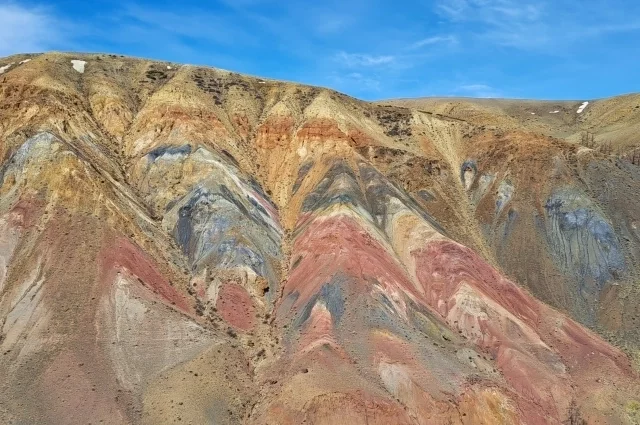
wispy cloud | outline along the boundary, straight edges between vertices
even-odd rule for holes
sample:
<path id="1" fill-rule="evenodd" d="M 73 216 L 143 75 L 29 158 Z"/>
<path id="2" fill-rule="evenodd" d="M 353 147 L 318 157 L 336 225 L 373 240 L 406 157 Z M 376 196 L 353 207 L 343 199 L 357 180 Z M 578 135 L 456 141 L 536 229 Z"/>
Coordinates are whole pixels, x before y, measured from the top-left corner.
<path id="1" fill-rule="evenodd" d="M 486 84 L 479 84 L 464 84 L 457 87 L 454 91 L 454 95 L 469 97 L 482 98 L 492 98 L 503 97 L 503 94 L 498 90 Z"/>
<path id="2" fill-rule="evenodd" d="M 495 22 L 500 18 L 508 18 L 519 20 L 534 21 L 539 18 L 544 6 L 544 2 L 530 2 L 507 0 L 440 0 L 436 5 L 437 11 L 442 15 L 456 21 L 484 20 Z"/>
<path id="3" fill-rule="evenodd" d="M 453 25 L 457 25 L 461 32 L 497 45 L 522 49 L 550 49 L 569 46 L 588 37 L 601 36 L 611 33 L 617 33 L 640 30 L 640 7 L 636 4 L 630 6 L 627 14 L 610 6 L 606 0 L 590 0 L 577 3 L 573 0 L 437 0 L 434 11 Z"/>
<path id="4" fill-rule="evenodd" d="M 37 7 L 31 8 L 12 3 L 0 4 L 0 56 L 3 56 L 16 53 L 44 51 L 53 47 L 56 42 L 60 40 L 60 23 L 56 17 L 47 8 Z"/>
<path id="5" fill-rule="evenodd" d="M 256 38 L 239 25 L 237 20 L 229 19 L 229 17 L 221 13 L 213 13 L 206 10 L 194 9 L 181 9 L 173 11 L 140 6 L 135 4 L 130 4 L 124 10 L 124 17 L 132 21 L 136 24 L 154 32 L 162 32 L 175 36 L 208 41 L 228 45 L 240 43 L 244 44 L 256 42 Z"/>
<path id="6" fill-rule="evenodd" d="M 545 44 L 550 41 L 549 29 L 542 18 L 545 12 L 545 3 L 541 1 L 537 2 L 531 2 L 511 0 L 439 0 L 436 6 L 436 12 L 453 23 L 461 23 L 468 27 L 470 23 L 478 25 L 474 29 L 479 35 L 499 45 L 524 48 L 530 48 Z"/>
<path id="7" fill-rule="evenodd" d="M 336 61 L 349 68 L 385 66 L 395 63 L 395 57 L 390 55 L 375 55 L 356 53 L 339 52 L 335 57 Z"/>
<path id="8" fill-rule="evenodd" d="M 434 36 L 426 38 L 420 40 L 415 42 L 408 47 L 409 50 L 414 50 L 422 48 L 426 46 L 430 46 L 440 44 L 455 44 L 459 41 L 455 35 L 437 35 L 439 36 Z"/>

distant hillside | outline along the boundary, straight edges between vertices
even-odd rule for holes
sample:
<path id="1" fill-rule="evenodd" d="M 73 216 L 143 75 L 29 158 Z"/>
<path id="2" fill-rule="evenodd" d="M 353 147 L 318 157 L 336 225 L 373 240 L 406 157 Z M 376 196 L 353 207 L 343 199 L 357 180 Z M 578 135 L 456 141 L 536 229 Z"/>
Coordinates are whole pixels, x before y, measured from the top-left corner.
<path id="1" fill-rule="evenodd" d="M 408 107 L 432 113 L 441 114 L 465 120 L 477 125 L 489 125 L 507 129 L 524 129 L 528 131 L 565 139 L 571 142 L 580 142 L 586 133 L 594 134 L 597 147 L 610 142 L 617 152 L 624 153 L 630 149 L 640 147 L 640 94 L 631 94 L 607 99 L 571 101 L 540 101 L 497 99 L 441 98 L 402 99 L 379 102 L 383 104 Z"/>

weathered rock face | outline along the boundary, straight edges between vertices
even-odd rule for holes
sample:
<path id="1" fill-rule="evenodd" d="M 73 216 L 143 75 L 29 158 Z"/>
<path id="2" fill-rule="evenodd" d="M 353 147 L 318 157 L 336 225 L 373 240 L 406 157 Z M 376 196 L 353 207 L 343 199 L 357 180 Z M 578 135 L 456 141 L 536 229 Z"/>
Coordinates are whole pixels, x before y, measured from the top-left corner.
<path id="1" fill-rule="evenodd" d="M 632 424 L 640 421 L 640 288 L 637 283 L 640 251 L 640 167 L 551 136 L 533 125 L 518 127 L 494 107 L 476 106 L 471 115 L 369 104 L 323 89 L 250 78 L 224 71 L 102 55 L 44 54 L 3 59 L 0 92 L 0 345 L 0 423 L 72 423 L 436 424 Z M 597 101 L 583 113 L 593 122 L 604 122 Z"/>

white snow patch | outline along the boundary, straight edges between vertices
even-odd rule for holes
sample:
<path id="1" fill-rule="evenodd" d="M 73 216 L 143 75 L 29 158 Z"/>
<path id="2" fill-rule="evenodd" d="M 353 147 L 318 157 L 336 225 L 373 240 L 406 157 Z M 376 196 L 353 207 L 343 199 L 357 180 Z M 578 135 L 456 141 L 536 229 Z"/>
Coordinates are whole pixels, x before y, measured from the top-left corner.
<path id="1" fill-rule="evenodd" d="M 84 73 L 85 69 L 86 61 L 78 60 L 71 60 L 72 65 L 75 70 L 80 73 Z"/>
<path id="2" fill-rule="evenodd" d="M 32 59 L 26 59 L 20 62 L 18 63 L 21 65 L 26 63 L 30 61 Z"/>
<path id="3" fill-rule="evenodd" d="M 9 68 L 15 64 L 15 62 L 13 62 L 1 67 L 0 68 L 0 74 L 2 74 L 8 70 Z"/>
<path id="4" fill-rule="evenodd" d="M 559 110 L 554 110 L 556 111 L 551 111 L 548 113 L 552 114 L 556 114 L 560 112 Z"/>
<path id="5" fill-rule="evenodd" d="M 581 114 L 590 102 L 586 101 L 582 103 L 582 104 L 577 111 L 578 114 Z"/>
<path id="6" fill-rule="evenodd" d="M 171 66 L 167 66 L 167 69 L 170 70 L 173 68 Z"/>

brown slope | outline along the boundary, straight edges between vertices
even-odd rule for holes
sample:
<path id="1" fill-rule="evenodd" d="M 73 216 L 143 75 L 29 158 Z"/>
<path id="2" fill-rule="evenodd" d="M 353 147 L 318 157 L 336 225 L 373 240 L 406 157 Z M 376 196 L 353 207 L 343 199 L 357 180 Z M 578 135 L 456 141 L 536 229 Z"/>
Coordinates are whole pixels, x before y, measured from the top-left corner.
<path id="1" fill-rule="evenodd" d="M 623 151 L 631 147 L 636 147 L 640 142 L 637 135 L 640 124 L 640 94 L 629 94 L 611 98 L 594 100 L 588 99 L 577 101 L 551 101 L 495 99 L 449 98 L 427 98 L 391 100 L 378 102 L 383 105 L 394 105 L 423 110 L 429 113 L 439 114 L 465 120 L 479 126 L 494 126 L 504 130 L 525 129 L 532 132 L 565 139 L 572 142 L 579 142 L 582 134 L 586 132 L 594 133 L 597 144 L 610 142 L 616 150 Z M 576 113 L 587 100 L 590 104 L 580 113 Z"/>

